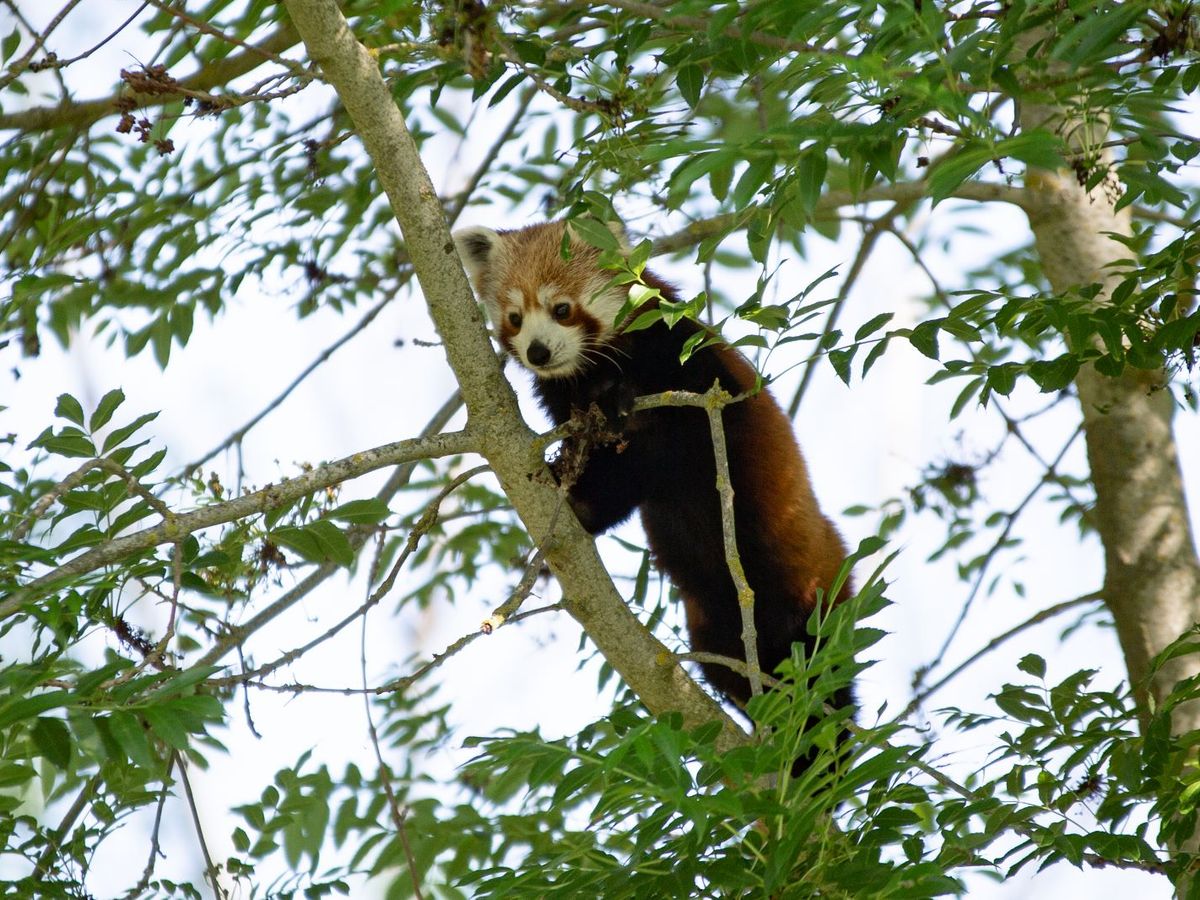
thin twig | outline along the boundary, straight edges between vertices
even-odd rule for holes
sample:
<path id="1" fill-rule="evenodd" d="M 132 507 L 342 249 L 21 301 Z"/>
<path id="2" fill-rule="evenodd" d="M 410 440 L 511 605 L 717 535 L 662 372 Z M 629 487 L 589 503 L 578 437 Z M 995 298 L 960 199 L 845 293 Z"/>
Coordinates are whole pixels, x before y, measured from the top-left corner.
<path id="1" fill-rule="evenodd" d="M 887 212 L 864 228 L 862 241 L 835 299 L 830 308 L 821 335 L 822 339 L 833 331 L 850 293 L 861 274 L 879 238 L 897 217 L 911 207 L 912 201 L 896 202 Z M 819 357 L 814 357 L 806 365 L 800 382 L 789 404 L 787 412 L 790 419 L 795 419 L 802 401 L 814 375 Z"/>
<path id="2" fill-rule="evenodd" d="M 368 597 L 362 605 L 306 644 L 288 651 L 271 662 L 239 675 L 210 681 L 209 684 L 222 685 L 239 683 L 247 680 L 260 678 L 294 661 L 325 641 L 329 640 L 357 619 L 362 617 L 390 591 L 402 567 L 415 550 L 421 536 L 427 533 L 438 522 L 438 507 L 448 495 L 472 477 L 489 470 L 487 465 L 480 465 L 462 473 L 450 481 L 426 506 L 420 518 L 411 530 L 405 546 L 384 580 Z"/>
<path id="3" fill-rule="evenodd" d="M 82 553 L 48 573 L 33 580 L 0 602 L 0 620 L 19 613 L 26 603 L 48 593 L 63 580 L 82 575 L 135 553 L 166 543 L 175 543 L 190 533 L 283 506 L 299 498 L 378 469 L 420 459 L 474 452 L 477 443 L 474 436 L 464 430 L 391 443 L 314 468 L 296 477 L 229 501 L 176 514 L 168 522 L 108 541 Z"/>
<path id="4" fill-rule="evenodd" d="M 414 893 L 416 900 L 423 900 L 420 878 L 408 836 L 405 822 L 409 809 L 400 805 L 393 788 L 390 769 L 384 760 L 377 730 L 371 710 L 372 695 L 365 693 L 368 686 L 367 673 L 366 644 L 369 605 L 371 600 L 369 596 L 367 609 L 362 616 L 360 640 L 360 662 L 364 707 L 370 740 L 376 757 L 380 781 L 385 793 L 389 810 L 403 848 Z"/>
<path id="5" fill-rule="evenodd" d="M 163 783 L 157 804 L 155 817 L 150 840 L 151 847 L 148 859 L 139 882 L 126 893 L 125 897 L 130 900 L 139 896 L 145 891 L 153 874 L 158 857 L 163 855 L 160 848 L 160 831 L 164 807 L 169 793 L 169 782 L 176 760 L 174 752 L 168 759 L 166 772 L 163 777 Z"/>
<path id="6" fill-rule="evenodd" d="M 1027 630 L 1064 612 L 1103 599 L 1102 592 L 1095 591 L 1045 608 L 1018 625 L 995 637 L 985 645 L 963 661 L 936 682 L 917 693 L 905 708 L 896 718 L 897 722 L 905 719 L 919 708 L 926 700 L 969 667 L 1013 638 Z"/>
<path id="7" fill-rule="evenodd" d="M 1011 512 L 1006 515 L 1004 527 L 983 558 L 977 576 L 957 618 L 931 664 L 923 671 L 923 675 L 947 654 L 948 650 L 969 612 L 980 590 L 991 563 L 1005 544 L 1018 518 L 1025 509 L 1047 484 L 1052 483 L 1052 479 L 1048 475 L 1041 478 Z M 1079 426 L 1066 441 L 1047 472 L 1055 471 L 1072 445 L 1082 432 L 1082 426 Z"/>
<path id="8" fill-rule="evenodd" d="M 669 27 L 674 27 L 690 35 L 694 33 L 707 34 L 713 25 L 709 18 L 679 14 L 671 11 L 672 6 L 659 6 L 639 0 L 608 0 L 607 5 L 660 22 Z M 796 41 L 759 31 L 746 31 L 744 27 L 732 23 L 722 30 L 723 35 L 740 41 L 746 40 L 774 50 L 790 53 L 808 53 L 840 58 L 853 58 L 851 54 L 801 41 Z"/>
<path id="9" fill-rule="evenodd" d="M 208 650 L 195 665 L 214 665 L 231 650 L 242 646 L 250 636 L 300 601 L 341 568 L 337 563 L 328 562 L 322 564 L 313 572 L 242 625 L 228 627 L 227 633 Z M 440 433 L 462 406 L 461 395 L 456 391 L 431 418 L 419 436 L 426 439 Z M 397 466 L 383 487 L 376 493 L 376 499 L 387 504 L 397 492 L 407 484 L 419 460 L 413 460 Z M 344 532 L 352 550 L 357 553 L 374 529 L 354 526 Z"/>
<path id="10" fill-rule="evenodd" d="M 901 750 L 907 763 L 931 778 L 940 786 L 975 804 L 982 804 L 987 798 L 954 780 L 938 769 L 918 758 L 915 753 L 907 752 L 902 748 L 894 748 Z M 1166 870 L 1162 864 L 1109 859 L 1094 853 L 1084 853 L 1081 860 L 1095 867 L 1112 867 L 1133 869 L 1158 874 L 1165 874 Z M 1026 823 L 1014 817 L 1009 818 L 1007 826 L 1010 830 L 1027 838 L 1040 847 L 1054 834 L 1031 819 Z M 854 736 L 861 739 L 866 731 L 851 721 L 846 721 L 844 727 Z M 1040 807 L 1065 819 L 1065 813 L 1046 807 Z M 988 835 L 993 838 L 998 835 Z"/>
<path id="11" fill-rule="evenodd" d="M 534 550 L 524 568 L 522 577 L 504 602 L 497 607 L 481 624 L 480 629 L 460 637 L 439 654 L 435 653 L 429 661 L 408 675 L 390 682 L 378 689 L 379 693 L 407 690 L 411 685 L 460 652 L 479 637 L 492 634 L 498 628 L 505 624 L 518 622 L 532 614 L 564 608 L 564 603 L 553 604 L 519 615 L 518 610 L 530 593 L 543 564 L 544 554 L 553 539 L 554 531 L 562 505 L 563 496 L 560 492 L 560 499 L 551 516 L 545 538 Z"/>
<path id="12" fill-rule="evenodd" d="M 177 6 L 158 0 L 147 0 L 156 8 L 168 16 L 172 16 L 201 32 L 217 38 L 223 42 L 235 45 L 246 51 L 257 54 L 265 60 L 272 61 L 300 77 L 307 78 L 314 77 L 311 73 L 305 71 L 299 63 L 280 55 L 261 45 L 254 45 L 237 37 L 224 32 L 207 22 L 189 15 Z"/>
<path id="13" fill-rule="evenodd" d="M 447 217 L 449 224 L 454 225 L 484 177 L 489 173 L 504 145 L 510 140 L 520 126 L 526 123 L 526 113 L 536 93 L 535 89 L 527 89 L 520 95 L 513 115 L 504 129 L 493 143 L 482 161 L 476 168 L 462 191 L 458 193 L 447 208 Z"/>
<path id="14" fill-rule="evenodd" d="M 726 564 L 737 593 L 737 598 L 742 621 L 742 639 L 746 656 L 747 672 L 752 696 L 762 695 L 762 674 L 758 656 L 756 624 L 754 618 L 754 592 L 749 584 L 737 550 L 734 508 L 734 490 L 731 480 L 722 415 L 724 408 L 735 399 L 716 381 L 706 395 L 705 410 L 708 418 L 716 466 L 716 486 L 720 499 L 724 553 Z"/>
<path id="15" fill-rule="evenodd" d="M 8 67 L 8 72 L 4 77 L 0 77 L 0 90 L 4 89 L 10 83 L 24 73 L 35 55 L 44 48 L 46 41 L 52 33 L 82 0 L 69 0 L 51 20 L 43 31 L 39 33 L 30 28 L 24 17 L 19 15 L 19 10 L 14 7 L 14 11 L 23 23 L 30 31 L 34 43 L 25 55 L 11 63 Z"/>
<path id="16" fill-rule="evenodd" d="M 691 651 L 684 653 L 680 653 L 673 655 L 676 660 L 719 665 L 726 667 L 748 679 L 752 678 L 750 666 L 744 661 L 735 657 L 731 657 L 704 651 Z M 760 670 L 757 674 L 763 686 L 767 688 L 776 688 L 781 684 L 780 680 Z"/>
<path id="17" fill-rule="evenodd" d="M 205 65 L 193 74 L 177 81 L 178 86 L 185 90 L 202 90 L 226 84 L 261 65 L 264 58 L 284 58 L 277 55 L 298 42 L 299 38 L 289 22 L 285 22 L 260 42 L 245 51 Z M 85 128 L 102 118 L 118 114 L 114 101 L 122 96 L 119 90 L 115 95 L 79 102 L 74 101 L 0 114 L 0 130 L 38 131 L 51 129 L 65 125 L 74 125 Z M 140 93 L 137 97 L 140 109 L 169 104 L 177 99 L 175 94 L 144 95 Z"/>
<path id="18" fill-rule="evenodd" d="M 218 898 L 224 898 L 228 896 L 218 881 L 218 869 L 211 857 L 204 834 L 197 806 L 192 789 L 186 766 L 178 750 L 171 753 L 176 762 L 185 791 L 187 802 L 190 810 L 198 841 L 205 864 L 205 873 L 213 889 L 214 896 Z"/>
<path id="19" fill-rule="evenodd" d="M 272 400 L 255 415 L 234 431 L 224 440 L 201 457 L 183 467 L 182 474 L 186 476 L 191 474 L 228 447 L 241 442 L 250 431 L 270 413 L 280 406 L 312 373 L 366 328 L 395 297 L 394 293 L 389 292 L 386 296 L 369 309 L 357 323 L 337 340 L 326 348 L 307 366 Z"/>
<path id="20" fill-rule="evenodd" d="M 49 842 L 37 861 L 33 873 L 34 879 L 40 879 L 48 873 L 63 843 L 76 821 L 86 808 L 101 782 L 101 776 L 98 774 L 91 777 L 83 786 L 70 807 L 51 836 Z"/>

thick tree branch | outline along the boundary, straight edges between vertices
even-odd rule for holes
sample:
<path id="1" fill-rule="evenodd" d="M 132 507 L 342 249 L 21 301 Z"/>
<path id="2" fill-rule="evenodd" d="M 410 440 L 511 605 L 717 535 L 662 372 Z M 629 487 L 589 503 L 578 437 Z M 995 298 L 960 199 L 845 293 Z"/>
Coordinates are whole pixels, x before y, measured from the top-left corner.
<path id="1" fill-rule="evenodd" d="M 671 657 L 668 651 L 632 614 L 608 578 L 593 542 L 572 516 L 560 515 L 557 529 L 552 529 L 559 493 L 529 430 L 522 422 L 511 387 L 505 381 L 490 344 L 480 309 L 474 300 L 446 224 L 444 212 L 412 138 L 371 54 L 356 40 L 334 0 L 287 0 L 286 6 L 310 54 L 340 98 L 372 160 L 399 223 L 430 310 L 466 402 L 471 432 L 479 437 L 482 452 L 536 543 L 546 548 L 546 559 L 562 586 L 565 609 L 577 619 L 616 670 L 654 713 L 678 710 L 691 727 L 717 718 L 724 726 L 717 744 L 728 747 L 745 740 L 744 733 Z"/>
<path id="2" fill-rule="evenodd" d="M 206 91 L 224 85 L 273 59 L 297 43 L 297 35 L 294 29 L 285 24 L 251 48 L 205 65 L 202 69 L 190 76 L 179 80 L 178 85 L 182 91 Z M 120 90 L 111 96 L 83 102 L 68 101 L 55 106 L 44 106 L 0 115 L 0 130 L 40 131 L 65 126 L 86 127 L 103 118 L 118 113 L 117 100 L 128 92 Z M 133 94 L 140 109 L 168 104 L 178 99 L 176 94 Z"/>
<path id="3" fill-rule="evenodd" d="M 904 208 L 925 198 L 929 187 L 923 180 L 876 185 L 857 194 L 847 190 L 830 190 L 820 196 L 816 206 L 816 215 L 827 215 L 840 208 L 876 202 L 893 202 Z M 695 221 L 679 231 L 655 240 L 653 250 L 654 255 L 663 255 L 688 249 L 705 239 L 743 227 L 754 215 L 755 207 L 751 206 L 737 212 L 727 213 Z M 1003 202 L 1023 208 L 1029 203 L 1024 187 L 988 182 L 969 181 L 960 185 L 951 193 L 950 198 L 978 202 Z"/>
<path id="4" fill-rule="evenodd" d="M 18 613 L 26 603 L 45 595 L 63 580 L 84 574 L 133 554 L 141 552 L 164 543 L 176 543 L 187 534 L 280 507 L 322 489 L 382 468 L 414 460 L 474 452 L 477 443 L 467 431 L 460 431 L 418 439 L 395 442 L 317 467 L 297 477 L 226 502 L 178 514 L 155 526 L 102 544 L 77 556 L 19 589 L 0 603 L 0 620 Z"/>

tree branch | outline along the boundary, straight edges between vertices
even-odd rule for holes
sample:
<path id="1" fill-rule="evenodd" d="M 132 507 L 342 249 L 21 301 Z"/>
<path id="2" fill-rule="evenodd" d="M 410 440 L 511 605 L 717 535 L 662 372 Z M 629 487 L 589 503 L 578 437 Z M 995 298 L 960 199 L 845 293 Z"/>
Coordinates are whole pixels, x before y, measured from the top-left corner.
<path id="1" fill-rule="evenodd" d="M 290 25 L 284 24 L 250 49 L 207 64 L 193 75 L 179 80 L 178 87 L 184 91 L 207 91 L 215 87 L 222 86 L 262 65 L 264 61 L 275 59 L 297 42 L 298 36 Z M 113 96 L 82 102 L 68 101 L 55 106 L 45 106 L 0 115 L 0 130 L 41 131 L 66 126 L 86 127 L 105 117 L 119 113 L 117 102 L 126 92 L 119 89 Z M 164 105 L 178 99 L 175 94 L 133 94 L 140 109 Z"/>
<path id="2" fill-rule="evenodd" d="M 24 604 L 45 595 L 58 583 L 68 578 L 82 575 L 125 557 L 165 543 L 176 543 L 187 534 L 286 505 L 306 495 L 381 468 L 413 460 L 475 452 L 477 441 L 467 431 L 461 431 L 418 439 L 395 442 L 317 467 L 297 477 L 226 502 L 174 515 L 157 526 L 109 541 L 83 553 L 24 586 L 0 603 L 0 620 L 20 612 Z"/>
<path id="3" fill-rule="evenodd" d="M 558 489 L 534 443 L 534 435 L 521 420 L 512 389 L 504 379 L 489 340 L 479 305 L 475 302 L 449 232 L 442 207 L 406 125 L 372 55 L 355 38 L 334 0 L 286 0 L 287 9 L 311 56 L 339 96 L 371 158 L 398 221 L 435 324 L 467 405 L 470 428 L 479 437 L 482 452 L 536 543 L 546 546 L 546 558 L 562 586 L 565 608 L 578 621 L 614 667 L 654 713 L 679 710 L 690 727 L 715 719 L 724 725 L 717 744 L 726 747 L 745 741 L 745 734 L 676 662 L 662 666 L 657 660 L 671 658 L 663 645 L 639 622 L 613 587 L 591 538 L 571 515 L 561 516 L 552 541 L 548 541 L 558 502 Z"/>
<path id="4" fill-rule="evenodd" d="M 817 200 L 816 214 L 826 214 L 843 207 L 878 202 L 892 202 L 903 206 L 924 200 L 929 186 L 923 181 L 878 184 L 857 194 L 847 190 L 829 190 Z M 677 232 L 657 239 L 653 246 L 653 255 L 662 255 L 682 251 L 698 244 L 705 239 L 735 230 L 745 225 L 754 215 L 757 207 L 749 206 L 736 212 L 727 213 L 696 221 Z M 1032 203 L 1024 187 L 990 182 L 967 181 L 960 185 L 950 194 L 950 198 L 978 202 L 1004 202 L 1024 209 Z"/>
<path id="5" fill-rule="evenodd" d="M 742 640 L 746 656 L 747 674 L 752 696 L 761 696 L 763 688 L 762 674 L 757 649 L 758 640 L 754 614 L 754 593 L 748 582 L 737 550 L 734 509 L 734 492 L 731 479 L 722 417 L 723 409 L 735 400 L 731 395 L 721 388 L 719 382 L 715 382 L 703 398 L 705 411 L 708 417 L 716 467 L 716 486 L 720 499 L 724 556 L 727 567 L 736 590 L 742 625 Z"/>

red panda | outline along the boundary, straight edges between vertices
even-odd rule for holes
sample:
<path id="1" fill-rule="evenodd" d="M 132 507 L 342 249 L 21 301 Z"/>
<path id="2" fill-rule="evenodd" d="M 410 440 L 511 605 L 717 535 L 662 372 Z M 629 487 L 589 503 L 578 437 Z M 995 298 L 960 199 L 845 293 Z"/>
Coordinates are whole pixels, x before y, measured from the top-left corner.
<path id="1" fill-rule="evenodd" d="M 598 266 L 599 250 L 572 237 L 568 259 L 561 254 L 566 222 L 557 221 L 502 232 L 476 226 L 455 231 L 455 243 L 478 296 L 485 305 L 504 348 L 534 374 L 535 395 L 556 425 L 596 403 L 622 438 L 619 444 L 592 446 L 568 497 L 581 523 L 593 535 L 614 527 L 638 508 L 653 557 L 683 597 L 691 649 L 745 660 L 741 615 L 735 587 L 726 564 L 714 456 L 706 412 L 698 408 L 664 407 L 630 413 L 634 397 L 671 390 L 706 392 L 716 380 L 735 397 L 756 388 L 755 370 L 737 350 L 722 344 L 704 347 L 680 363 L 682 347 L 701 327 L 686 318 L 672 327 L 660 320 L 648 328 L 623 332 L 616 322 L 629 288 L 611 285 L 612 275 Z M 789 419 L 765 389 L 723 410 L 738 551 L 754 600 L 760 667 L 769 674 L 790 654 L 793 641 L 814 645 L 805 627 L 821 589 L 828 592 L 847 556 L 835 526 L 821 513 Z M 742 707 L 750 697 L 749 681 L 726 666 L 707 662 L 700 665 L 711 685 Z M 642 279 L 670 302 L 679 299 L 676 290 L 647 270 Z M 847 689 L 833 700 L 840 707 L 852 704 Z M 842 600 L 851 590 L 844 584 L 835 600 Z"/>

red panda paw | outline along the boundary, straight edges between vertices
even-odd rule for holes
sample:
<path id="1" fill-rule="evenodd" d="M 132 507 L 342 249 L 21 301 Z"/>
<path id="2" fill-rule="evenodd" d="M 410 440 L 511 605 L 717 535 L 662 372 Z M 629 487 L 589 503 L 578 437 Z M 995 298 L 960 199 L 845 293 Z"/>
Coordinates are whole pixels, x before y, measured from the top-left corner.
<path id="1" fill-rule="evenodd" d="M 585 398 L 591 404 L 595 404 L 605 419 L 609 430 L 618 435 L 624 431 L 629 417 L 632 412 L 637 393 L 635 385 L 628 379 L 621 377 L 619 372 L 601 375 L 586 387 Z"/>

